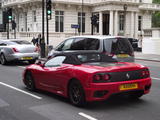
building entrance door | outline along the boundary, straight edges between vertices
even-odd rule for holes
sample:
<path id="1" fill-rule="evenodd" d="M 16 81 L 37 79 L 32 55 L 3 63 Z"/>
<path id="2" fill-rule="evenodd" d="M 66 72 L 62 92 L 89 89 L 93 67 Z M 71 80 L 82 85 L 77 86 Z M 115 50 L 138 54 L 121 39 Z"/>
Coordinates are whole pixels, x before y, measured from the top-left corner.
<path id="1" fill-rule="evenodd" d="M 103 14 L 103 35 L 109 35 L 109 14 Z"/>

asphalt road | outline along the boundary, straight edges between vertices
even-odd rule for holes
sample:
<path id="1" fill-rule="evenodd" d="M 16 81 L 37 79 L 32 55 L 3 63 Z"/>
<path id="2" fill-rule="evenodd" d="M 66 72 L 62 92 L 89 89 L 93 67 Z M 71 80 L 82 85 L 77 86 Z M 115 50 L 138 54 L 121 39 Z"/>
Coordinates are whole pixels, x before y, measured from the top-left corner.
<path id="1" fill-rule="evenodd" d="M 133 101 L 117 97 L 111 98 L 103 102 L 90 103 L 84 108 L 79 108 L 71 105 L 68 100 L 62 97 L 49 93 L 43 91 L 33 92 L 28 91 L 25 87 L 22 82 L 22 74 L 24 69 L 27 64 L 25 63 L 21 64 L 17 64 L 5 66 L 0 65 L 0 120 L 89 120 L 146 120 L 160 120 L 160 72 L 159 74 L 160 63 L 156 62 L 136 61 L 138 63 L 144 64 L 150 68 L 152 79 L 153 77 L 151 93 L 142 97 L 140 100 Z"/>

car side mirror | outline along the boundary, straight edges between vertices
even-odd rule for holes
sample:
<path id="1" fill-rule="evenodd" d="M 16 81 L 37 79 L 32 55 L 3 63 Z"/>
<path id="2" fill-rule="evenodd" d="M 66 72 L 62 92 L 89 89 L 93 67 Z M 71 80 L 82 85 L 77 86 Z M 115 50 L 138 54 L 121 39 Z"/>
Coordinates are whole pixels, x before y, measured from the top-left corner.
<path id="1" fill-rule="evenodd" d="M 36 63 L 36 65 L 38 65 L 42 67 L 44 67 L 44 63 L 42 61 L 38 60 Z"/>

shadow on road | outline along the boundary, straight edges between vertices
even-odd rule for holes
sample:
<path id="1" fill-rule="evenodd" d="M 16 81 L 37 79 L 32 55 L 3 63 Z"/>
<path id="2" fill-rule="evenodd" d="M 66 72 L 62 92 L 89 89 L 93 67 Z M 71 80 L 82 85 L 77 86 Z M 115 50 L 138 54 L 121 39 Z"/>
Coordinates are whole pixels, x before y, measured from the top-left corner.
<path id="1" fill-rule="evenodd" d="M 26 61 L 16 61 L 14 62 L 10 62 L 5 65 L 6 66 L 24 66 L 31 65 Z"/>
<path id="2" fill-rule="evenodd" d="M 143 100 L 143 96 L 142 98 L 133 100 L 119 96 L 113 96 L 115 97 L 110 97 L 110 98 L 104 101 L 98 102 L 93 102 L 88 104 L 85 108 L 87 110 L 93 110 L 91 111 L 98 110 L 107 110 L 118 109 L 116 108 L 121 109 L 122 107 L 122 109 L 126 107 L 134 107 L 138 105 L 138 106 L 143 104 L 143 105 L 147 103 L 147 101 Z"/>
<path id="3" fill-rule="evenodd" d="M 138 104 L 138 106 L 140 105 L 144 105 L 148 104 L 148 102 L 144 100 L 143 101 L 143 97 L 139 99 L 135 100 L 128 99 L 124 97 L 120 96 L 113 96 L 108 99 L 104 101 L 96 102 L 91 102 L 86 104 L 86 106 L 80 107 L 80 109 L 92 111 L 103 110 L 110 110 L 115 109 L 119 108 L 118 109 L 126 107 L 136 107 Z M 58 100 L 56 101 L 63 102 L 65 104 L 70 105 L 74 107 L 75 107 L 77 106 L 73 106 L 70 102 L 68 98 L 65 98 L 61 96 L 57 95 L 53 93 L 48 92 L 40 90 L 37 90 L 36 93 L 45 95 L 46 96 L 53 98 L 53 100 Z"/>

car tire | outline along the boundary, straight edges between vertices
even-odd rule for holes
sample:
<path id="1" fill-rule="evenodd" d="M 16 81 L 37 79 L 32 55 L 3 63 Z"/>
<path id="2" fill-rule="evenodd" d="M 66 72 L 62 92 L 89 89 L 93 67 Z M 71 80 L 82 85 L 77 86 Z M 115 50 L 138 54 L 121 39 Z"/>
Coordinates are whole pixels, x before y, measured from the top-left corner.
<path id="1" fill-rule="evenodd" d="M 1 53 L 0 58 L 0 62 L 2 65 L 6 65 L 7 63 L 7 61 L 3 53 L 2 55 Z"/>
<path id="2" fill-rule="evenodd" d="M 85 93 L 81 84 L 78 80 L 74 80 L 70 82 L 72 83 L 69 84 L 69 96 L 70 100 L 73 105 L 81 107 L 85 105 L 86 103 L 85 97 Z"/>
<path id="3" fill-rule="evenodd" d="M 27 62 L 29 62 L 29 64 L 33 64 L 37 61 L 35 60 L 31 60 Z"/>
<path id="4" fill-rule="evenodd" d="M 36 89 L 34 79 L 31 72 L 29 70 L 27 73 L 26 71 L 25 78 L 25 84 L 28 90 L 33 91 L 37 90 Z"/>

